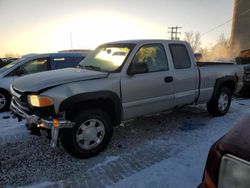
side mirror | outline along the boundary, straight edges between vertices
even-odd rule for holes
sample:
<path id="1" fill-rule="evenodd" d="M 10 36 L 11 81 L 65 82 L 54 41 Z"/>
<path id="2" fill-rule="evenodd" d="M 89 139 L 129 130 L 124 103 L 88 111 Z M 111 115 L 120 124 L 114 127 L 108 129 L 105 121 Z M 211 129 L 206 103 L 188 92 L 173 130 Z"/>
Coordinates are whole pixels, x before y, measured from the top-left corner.
<path id="1" fill-rule="evenodd" d="M 131 63 L 131 64 L 128 70 L 127 74 L 133 76 L 131 75 L 138 74 L 147 73 L 148 71 L 148 67 L 146 63 Z"/>
<path id="2" fill-rule="evenodd" d="M 15 71 L 15 75 L 20 76 L 24 74 L 23 68 L 22 70 L 20 67 Z"/>

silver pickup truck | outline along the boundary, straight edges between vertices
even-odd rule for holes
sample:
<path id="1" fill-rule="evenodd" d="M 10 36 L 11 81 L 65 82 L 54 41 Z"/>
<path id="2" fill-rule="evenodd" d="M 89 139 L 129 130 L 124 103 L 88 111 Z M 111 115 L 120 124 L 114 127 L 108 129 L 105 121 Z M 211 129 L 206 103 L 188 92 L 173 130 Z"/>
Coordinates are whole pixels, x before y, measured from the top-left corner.
<path id="1" fill-rule="evenodd" d="M 105 149 L 111 138 L 114 126 L 118 126 L 123 121 L 143 115 L 152 114 L 180 106 L 194 104 L 207 103 L 208 112 L 215 116 L 221 116 L 227 113 L 230 107 L 232 94 L 240 90 L 242 86 L 243 67 L 234 64 L 204 63 L 198 66 L 189 43 L 179 41 L 157 40 L 133 40 L 107 43 L 100 46 L 81 62 L 78 68 L 71 68 L 46 72 L 22 77 L 14 82 L 10 89 L 13 96 L 11 104 L 11 110 L 19 120 L 25 118 L 27 127 L 32 133 L 39 134 L 41 130 L 46 130 L 51 139 L 51 144 L 54 148 L 59 140 L 63 147 L 72 155 L 79 158 L 88 158 L 96 155 Z"/>

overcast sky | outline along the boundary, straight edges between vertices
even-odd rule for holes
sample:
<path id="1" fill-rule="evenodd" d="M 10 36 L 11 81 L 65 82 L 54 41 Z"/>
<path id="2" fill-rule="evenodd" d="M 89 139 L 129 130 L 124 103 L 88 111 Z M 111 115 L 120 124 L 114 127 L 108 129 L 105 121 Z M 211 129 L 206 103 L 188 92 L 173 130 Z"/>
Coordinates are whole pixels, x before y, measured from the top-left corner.
<path id="1" fill-rule="evenodd" d="M 155 39 L 169 39 L 168 27 L 175 26 L 181 26 L 182 38 L 184 32 L 191 31 L 205 33 L 216 26 L 221 24 L 232 18 L 233 12 L 233 0 L 143 0 L 128 0 L 124 1 L 114 0 L 93 0 L 89 1 L 81 0 L 0 0 L 0 57 L 7 53 L 16 53 L 20 54 L 50 52 L 71 48 L 71 43 L 70 36 L 72 36 L 72 42 L 73 48 L 88 48 L 92 49 L 101 43 L 117 40 L 136 39 L 148 38 Z M 209 46 L 217 40 L 223 32 L 226 37 L 230 37 L 231 27 L 231 21 L 223 26 L 202 36 L 202 41 L 203 45 Z"/>

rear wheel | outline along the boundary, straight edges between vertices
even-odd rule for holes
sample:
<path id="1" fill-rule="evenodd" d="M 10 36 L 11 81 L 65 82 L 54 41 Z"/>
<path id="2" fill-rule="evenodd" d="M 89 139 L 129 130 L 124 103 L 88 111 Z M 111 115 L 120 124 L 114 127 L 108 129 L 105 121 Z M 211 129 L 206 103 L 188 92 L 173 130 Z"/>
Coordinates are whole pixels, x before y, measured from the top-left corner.
<path id="1" fill-rule="evenodd" d="M 104 150 L 107 146 L 112 136 L 113 131 L 113 127 L 110 120 L 109 116 L 103 111 L 98 109 L 94 109 L 90 110 L 87 110 L 80 113 L 74 117 L 72 121 L 76 123 L 75 127 L 71 129 L 65 130 L 61 138 L 61 142 L 64 148 L 73 156 L 79 158 L 87 158 L 92 157 L 98 154 Z"/>
<path id="2" fill-rule="evenodd" d="M 0 91 L 0 112 L 2 112 L 8 110 L 10 105 L 11 97 L 11 95 L 7 92 L 9 91 L 1 90 Z"/>
<path id="3" fill-rule="evenodd" d="M 232 95 L 231 91 L 226 87 L 221 87 L 216 94 L 213 100 L 208 103 L 207 102 L 207 106 L 208 112 L 214 116 L 221 116 L 225 115 L 228 111 L 230 107 L 231 103 Z"/>

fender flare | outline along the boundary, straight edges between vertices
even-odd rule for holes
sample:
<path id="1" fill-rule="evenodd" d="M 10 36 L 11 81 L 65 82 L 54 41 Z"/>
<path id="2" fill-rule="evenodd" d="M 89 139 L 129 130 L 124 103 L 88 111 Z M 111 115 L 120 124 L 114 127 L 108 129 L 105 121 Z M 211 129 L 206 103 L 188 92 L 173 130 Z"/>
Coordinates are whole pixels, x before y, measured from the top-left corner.
<path id="1" fill-rule="evenodd" d="M 228 81 L 233 81 L 235 84 L 235 88 L 237 87 L 237 83 L 238 79 L 236 75 L 234 76 L 225 76 L 221 78 L 216 79 L 214 87 L 214 91 L 212 96 L 210 100 L 210 101 L 214 100 L 215 97 L 217 92 L 223 83 L 224 83 Z"/>
<path id="2" fill-rule="evenodd" d="M 120 97 L 115 93 L 111 91 L 100 91 L 96 92 L 90 92 L 78 94 L 71 96 L 63 101 L 62 102 L 59 107 L 59 112 L 62 112 L 71 107 L 79 103 L 86 102 L 84 101 L 96 100 L 100 99 L 103 100 L 107 99 L 111 101 L 114 105 L 115 109 L 114 108 L 115 115 L 114 120 L 115 118 L 115 125 L 119 125 L 121 121 L 122 117 L 122 105 Z"/>

